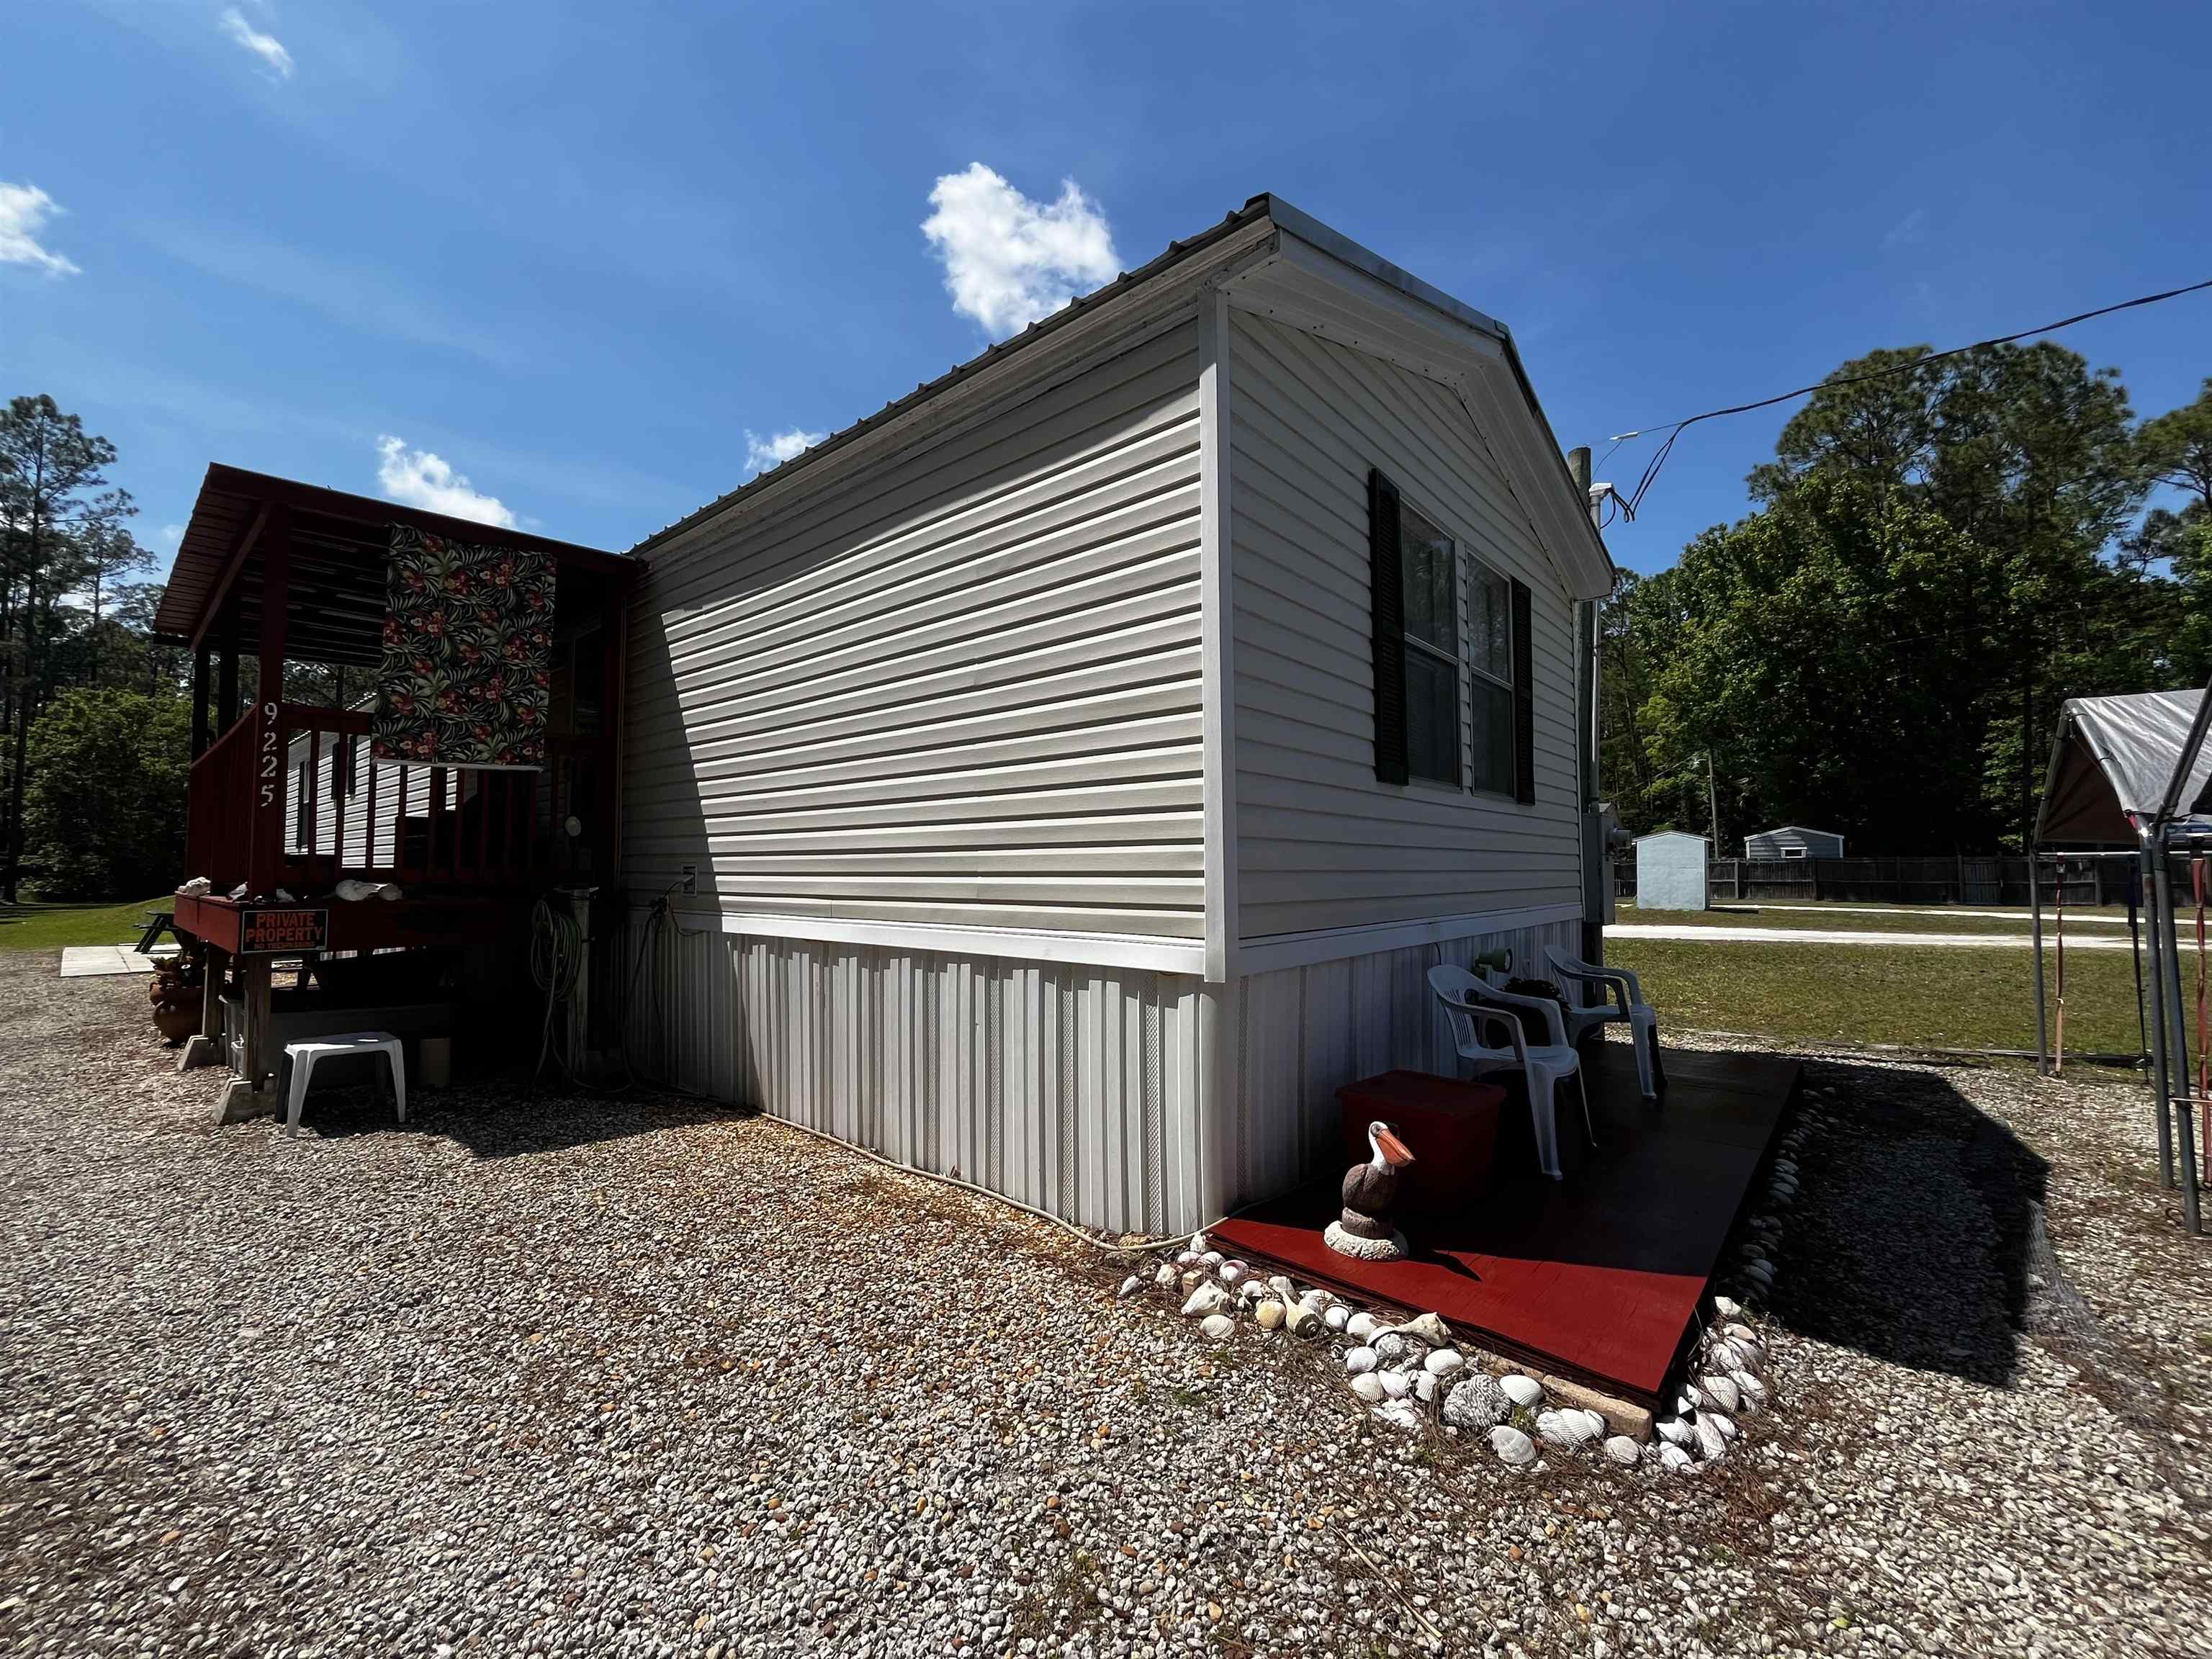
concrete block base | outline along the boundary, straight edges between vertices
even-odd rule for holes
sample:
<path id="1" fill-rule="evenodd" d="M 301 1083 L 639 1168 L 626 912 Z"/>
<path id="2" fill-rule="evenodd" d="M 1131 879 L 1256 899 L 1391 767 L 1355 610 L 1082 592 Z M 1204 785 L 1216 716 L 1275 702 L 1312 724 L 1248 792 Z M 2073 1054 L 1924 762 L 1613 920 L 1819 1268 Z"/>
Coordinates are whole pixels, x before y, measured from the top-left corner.
<path id="1" fill-rule="evenodd" d="M 226 1058 L 222 1045 L 217 1041 L 201 1034 L 194 1034 L 187 1039 L 178 1060 L 177 1070 L 179 1074 L 195 1069 L 225 1063 Z"/>
<path id="2" fill-rule="evenodd" d="M 281 1115 L 284 1109 L 284 1097 L 275 1087 L 269 1087 L 256 1091 L 242 1079 L 234 1079 L 227 1085 L 222 1097 L 219 1121 L 227 1124 L 244 1121 L 260 1117 Z"/>

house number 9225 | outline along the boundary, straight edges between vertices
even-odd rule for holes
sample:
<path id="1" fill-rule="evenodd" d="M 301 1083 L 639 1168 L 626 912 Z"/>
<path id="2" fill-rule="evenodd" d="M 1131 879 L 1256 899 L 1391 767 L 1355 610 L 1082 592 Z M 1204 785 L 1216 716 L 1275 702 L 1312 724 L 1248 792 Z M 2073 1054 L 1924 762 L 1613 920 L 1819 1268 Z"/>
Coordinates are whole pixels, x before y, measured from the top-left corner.
<path id="1" fill-rule="evenodd" d="M 274 799 L 274 781 L 279 775 L 280 764 L 276 703 L 266 702 L 262 705 L 262 726 L 258 802 L 263 808 L 270 805 Z"/>

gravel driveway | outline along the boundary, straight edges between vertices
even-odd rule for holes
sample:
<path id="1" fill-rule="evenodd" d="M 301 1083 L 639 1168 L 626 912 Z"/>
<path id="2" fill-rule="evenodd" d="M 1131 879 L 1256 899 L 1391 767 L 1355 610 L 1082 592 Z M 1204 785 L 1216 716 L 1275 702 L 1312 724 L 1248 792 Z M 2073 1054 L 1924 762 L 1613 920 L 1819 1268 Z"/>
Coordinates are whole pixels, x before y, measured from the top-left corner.
<path id="1" fill-rule="evenodd" d="M 297 1143 L 265 1123 L 216 1127 L 210 1073 L 178 1079 L 146 1024 L 142 981 L 58 981 L 52 956 L 0 955 L 0 1649 L 20 1654 L 1224 1654 L 1875 1652 L 2081 1655 L 2212 1653 L 2212 1254 L 2177 1235 L 2144 1180 L 2149 1133 L 2139 1090 L 1828 1058 L 1814 1068 L 1839 1105 L 1811 1142 L 1765 1330 L 1774 1399 L 1726 1460 L 1687 1477 L 1556 1454 L 1525 1474 L 1456 1441 L 1373 1425 L 1324 1347 L 1254 1336 L 1209 1346 L 1161 1299 L 1114 1300 L 1126 1264 L 1002 1208 L 890 1171 L 776 1125 L 667 1098 L 542 1099 L 472 1089 L 425 1098 L 404 1132 L 368 1097 L 319 1099 Z"/>

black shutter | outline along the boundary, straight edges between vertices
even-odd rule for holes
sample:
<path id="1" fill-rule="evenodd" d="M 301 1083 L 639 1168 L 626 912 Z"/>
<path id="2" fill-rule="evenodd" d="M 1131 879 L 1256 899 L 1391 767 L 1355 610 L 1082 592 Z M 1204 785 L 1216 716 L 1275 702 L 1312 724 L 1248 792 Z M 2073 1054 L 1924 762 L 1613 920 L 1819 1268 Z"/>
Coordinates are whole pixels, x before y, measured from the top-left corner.
<path id="1" fill-rule="evenodd" d="M 1379 781 L 1404 786 L 1408 780 L 1400 506 L 1399 489 L 1377 470 L 1370 471 L 1370 602 L 1375 697 L 1375 770 Z"/>
<path id="2" fill-rule="evenodd" d="M 1516 799 L 1522 804 L 1534 803 L 1534 756 L 1533 655 L 1531 635 L 1531 589 L 1516 580 L 1511 584 L 1512 674 L 1515 735 L 1514 772 Z"/>

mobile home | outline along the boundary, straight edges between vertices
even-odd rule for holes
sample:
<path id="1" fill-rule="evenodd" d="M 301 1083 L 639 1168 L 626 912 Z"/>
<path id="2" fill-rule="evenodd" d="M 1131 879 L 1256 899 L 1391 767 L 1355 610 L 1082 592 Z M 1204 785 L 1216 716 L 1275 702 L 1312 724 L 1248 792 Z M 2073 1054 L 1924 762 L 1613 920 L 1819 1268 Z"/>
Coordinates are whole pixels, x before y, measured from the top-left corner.
<path id="1" fill-rule="evenodd" d="M 1097 1226 L 1176 1231 L 1312 1175 L 1335 1156 L 1336 1087 L 1391 1066 L 1452 1067 L 1423 971 L 1505 945 L 1535 968 L 1547 945 L 1580 951 L 1595 858 L 1592 624 L 1613 568 L 1506 329 L 1269 196 L 645 541 L 627 653 L 622 848 L 641 976 L 631 1040 L 663 1075 Z"/>
<path id="2" fill-rule="evenodd" d="M 1844 840 L 1841 835 L 1795 825 L 1784 825 L 1766 831 L 1756 832 L 1744 838 L 1744 857 L 1749 860 L 1843 858 Z"/>

